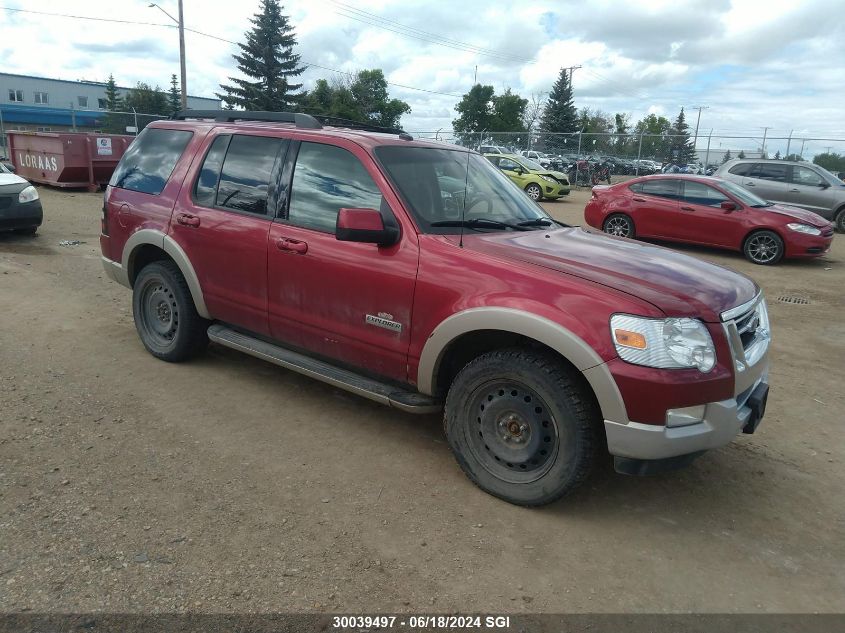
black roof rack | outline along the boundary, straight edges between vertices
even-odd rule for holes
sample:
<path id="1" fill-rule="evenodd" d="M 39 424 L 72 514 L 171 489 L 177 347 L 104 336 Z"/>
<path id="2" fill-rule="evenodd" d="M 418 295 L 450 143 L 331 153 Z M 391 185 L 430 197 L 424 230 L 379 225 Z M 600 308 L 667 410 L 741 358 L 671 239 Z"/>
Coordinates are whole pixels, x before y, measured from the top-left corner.
<path id="1" fill-rule="evenodd" d="M 242 120 L 272 122 L 294 123 L 298 128 L 313 129 L 323 128 L 319 121 L 310 115 L 302 113 L 284 112 L 252 111 L 222 110 L 183 110 L 172 115 L 171 119 L 177 120 L 194 119 L 212 119 L 218 122 L 232 122 Z"/>
<path id="2" fill-rule="evenodd" d="M 252 121 L 294 123 L 298 128 L 309 129 L 321 129 L 323 124 L 365 131 L 379 132 L 399 135 L 406 140 L 411 140 L 410 135 L 398 128 L 385 127 L 358 121 L 326 115 L 313 115 L 297 112 L 242 111 L 232 110 L 185 110 L 174 113 L 170 118 L 174 120 L 197 119 L 212 119 L 217 122 Z"/>

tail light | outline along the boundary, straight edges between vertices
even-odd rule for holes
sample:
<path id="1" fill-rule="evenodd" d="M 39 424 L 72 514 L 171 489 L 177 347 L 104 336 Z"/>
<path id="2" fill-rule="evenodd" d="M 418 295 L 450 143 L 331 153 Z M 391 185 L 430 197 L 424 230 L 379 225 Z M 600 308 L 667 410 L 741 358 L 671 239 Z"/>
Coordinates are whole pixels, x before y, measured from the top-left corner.
<path id="1" fill-rule="evenodd" d="M 102 235 L 109 236 L 108 215 L 108 209 L 105 203 L 102 208 L 101 225 L 101 231 Z"/>

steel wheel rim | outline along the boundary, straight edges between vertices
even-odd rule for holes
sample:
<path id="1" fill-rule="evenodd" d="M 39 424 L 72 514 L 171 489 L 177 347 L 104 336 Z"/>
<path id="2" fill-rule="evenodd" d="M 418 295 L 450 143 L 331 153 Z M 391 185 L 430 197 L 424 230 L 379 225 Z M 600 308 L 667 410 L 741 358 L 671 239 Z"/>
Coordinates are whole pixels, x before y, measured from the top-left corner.
<path id="1" fill-rule="evenodd" d="M 467 437 L 470 451 L 475 458 L 490 474 L 508 483 L 530 483 L 543 477 L 554 465 L 560 443 L 558 423 L 546 402 L 531 388 L 518 382 L 510 380 L 498 380 L 488 382 L 476 388 L 470 398 L 470 419 Z"/>
<path id="2" fill-rule="evenodd" d="M 772 236 L 766 235 L 757 235 L 750 239 L 748 245 L 748 251 L 751 257 L 755 262 L 762 263 L 769 263 L 775 259 L 779 250 L 779 246 L 777 242 Z"/>
<path id="3" fill-rule="evenodd" d="M 630 233 L 630 229 L 628 221 L 624 218 L 620 217 L 612 217 L 606 223 L 605 228 L 605 232 L 612 235 L 623 237 L 628 237 Z"/>
<path id="4" fill-rule="evenodd" d="M 178 331 L 179 319 L 179 307 L 173 292 L 163 279 L 157 278 L 148 280 L 140 291 L 139 309 L 141 324 L 147 334 L 159 346 L 166 347 L 172 344 Z"/>
<path id="5" fill-rule="evenodd" d="M 531 199 L 536 201 L 540 198 L 541 192 L 539 187 L 535 185 L 529 185 L 526 190 L 528 195 Z"/>

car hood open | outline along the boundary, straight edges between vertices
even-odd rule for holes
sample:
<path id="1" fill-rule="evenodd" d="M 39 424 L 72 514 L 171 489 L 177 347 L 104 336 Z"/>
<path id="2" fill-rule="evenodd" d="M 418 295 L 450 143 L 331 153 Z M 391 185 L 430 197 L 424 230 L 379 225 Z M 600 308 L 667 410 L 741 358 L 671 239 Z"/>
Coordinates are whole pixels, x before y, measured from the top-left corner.
<path id="1" fill-rule="evenodd" d="M 568 227 L 559 229 L 524 232 L 501 232 L 464 236 L 464 246 L 496 257 L 525 262 L 593 281 L 647 301 L 661 310 L 668 316 L 690 316 L 713 322 L 719 321 L 722 312 L 751 300 L 759 290 L 750 278 L 731 270 L 666 248 L 608 235 L 584 227 Z"/>

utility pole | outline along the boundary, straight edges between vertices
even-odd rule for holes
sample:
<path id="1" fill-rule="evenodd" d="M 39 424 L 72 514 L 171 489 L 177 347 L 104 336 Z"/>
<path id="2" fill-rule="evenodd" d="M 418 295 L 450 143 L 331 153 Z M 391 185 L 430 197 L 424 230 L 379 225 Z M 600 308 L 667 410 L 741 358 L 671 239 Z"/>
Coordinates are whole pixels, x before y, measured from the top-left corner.
<path id="1" fill-rule="evenodd" d="M 772 129 L 769 126 L 761 128 L 764 130 L 761 152 L 761 157 L 766 154 L 766 149 L 765 149 L 767 133 L 768 129 Z"/>
<path id="2" fill-rule="evenodd" d="M 789 155 L 791 143 L 791 139 L 794 132 L 794 130 L 791 130 L 789 135 L 786 152 L 785 158 L 787 158 Z"/>
<path id="3" fill-rule="evenodd" d="M 478 67 L 479 66 L 475 65 L 474 75 L 473 86 L 477 84 L 477 71 Z"/>
<path id="4" fill-rule="evenodd" d="M 156 3 L 149 3 L 149 8 L 155 7 L 161 11 L 169 18 L 178 25 L 180 54 L 181 90 L 181 109 L 186 111 L 187 107 L 186 67 L 185 42 L 184 35 L 184 25 L 183 0 L 178 0 L 178 20 Z"/>
<path id="5" fill-rule="evenodd" d="M 697 119 L 695 128 L 694 139 L 694 144 L 693 149 L 696 150 L 697 146 L 697 139 L 699 128 L 701 113 L 703 109 L 709 109 L 709 106 L 694 106 L 690 109 L 697 109 L 698 111 Z"/>

